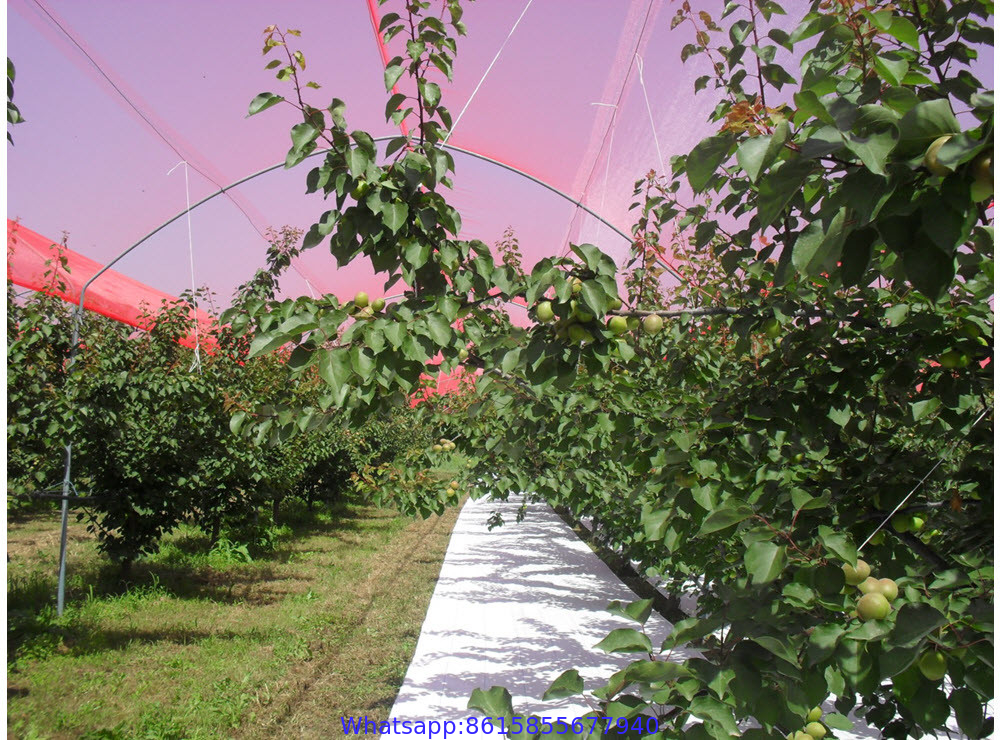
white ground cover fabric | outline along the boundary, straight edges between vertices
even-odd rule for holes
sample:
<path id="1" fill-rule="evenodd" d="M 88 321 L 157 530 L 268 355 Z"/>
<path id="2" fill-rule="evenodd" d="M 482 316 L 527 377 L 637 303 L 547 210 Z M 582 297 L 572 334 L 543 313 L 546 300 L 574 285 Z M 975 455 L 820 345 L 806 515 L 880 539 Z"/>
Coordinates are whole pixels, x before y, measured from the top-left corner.
<path id="1" fill-rule="evenodd" d="M 466 718 L 481 716 L 466 707 L 475 688 L 505 687 L 512 693 L 515 714 L 572 720 L 594 709 L 580 697 L 542 703 L 541 696 L 557 676 L 573 667 L 580 671 L 587 692 L 604 684 L 610 675 L 641 655 L 609 655 L 593 647 L 613 629 L 637 625 L 603 610 L 611 600 L 627 602 L 639 599 L 546 504 L 530 504 L 524 521 L 516 524 L 517 502 L 467 501 L 456 523 L 413 657 L 388 721 L 401 729 L 403 722 L 454 721 L 454 735 L 468 735 Z M 671 630 L 671 624 L 654 612 L 645 628 L 655 648 Z M 857 721 L 853 732 L 838 731 L 835 736 L 849 740 L 880 737 L 878 732 Z M 506 525 L 488 532 L 486 521 L 497 508 L 503 513 Z M 832 695 L 823 710 L 834 711 Z"/>
<path id="2" fill-rule="evenodd" d="M 627 602 L 639 599 L 547 505 L 530 505 L 526 520 L 516 524 L 517 504 L 469 500 L 457 520 L 412 661 L 390 715 L 399 720 L 458 720 L 475 714 L 466 708 L 473 689 L 504 685 L 512 694 L 516 713 L 575 718 L 593 710 L 580 697 L 541 703 L 541 695 L 564 670 L 578 669 L 588 690 L 596 688 L 612 673 L 640 656 L 609 655 L 593 647 L 613 629 L 637 625 L 603 610 L 612 599 Z M 645 628 L 654 645 L 660 644 L 672 626 L 654 612 Z M 502 510 L 506 525 L 489 532 L 485 523 L 493 509 Z"/>

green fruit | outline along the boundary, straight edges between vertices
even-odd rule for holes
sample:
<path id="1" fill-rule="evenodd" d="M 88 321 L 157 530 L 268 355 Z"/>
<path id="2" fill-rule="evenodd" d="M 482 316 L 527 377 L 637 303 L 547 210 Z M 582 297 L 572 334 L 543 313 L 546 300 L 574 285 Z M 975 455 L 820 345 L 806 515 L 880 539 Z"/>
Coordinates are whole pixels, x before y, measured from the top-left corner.
<path id="1" fill-rule="evenodd" d="M 874 534 L 869 541 L 871 545 L 879 545 L 883 544 L 885 540 L 885 536 L 884 531 L 880 530 Z"/>
<path id="2" fill-rule="evenodd" d="M 983 152 L 974 159 L 971 166 L 971 170 L 974 180 L 992 185 L 993 181 L 993 173 L 992 154 L 989 152 Z"/>
<path id="3" fill-rule="evenodd" d="M 371 307 L 375 312 L 379 312 L 383 310 L 386 304 L 384 298 L 377 298 L 371 303 Z"/>
<path id="4" fill-rule="evenodd" d="M 808 722 L 816 722 L 822 717 L 823 713 L 821 707 L 815 707 L 809 711 L 806 718 Z"/>
<path id="5" fill-rule="evenodd" d="M 370 184 L 364 181 L 360 181 L 354 188 L 351 193 L 352 198 L 356 200 L 360 200 L 366 196 L 370 188 Z"/>
<path id="6" fill-rule="evenodd" d="M 613 296 L 610 300 L 608 306 L 608 311 L 613 311 L 620 310 L 623 305 L 622 300 L 617 296 Z"/>
<path id="7" fill-rule="evenodd" d="M 571 283 L 571 289 L 573 294 L 579 294 L 582 290 L 582 282 L 580 278 L 574 277 Z"/>
<path id="8" fill-rule="evenodd" d="M 762 323 L 761 329 L 769 338 L 774 339 L 778 338 L 782 332 L 782 328 L 780 322 L 774 318 L 770 318 Z"/>
<path id="9" fill-rule="evenodd" d="M 928 680 L 936 682 L 941 680 L 947 672 L 947 660 L 944 654 L 935 650 L 931 650 L 924 653 L 921 657 L 918 664 L 919 670 Z"/>
<path id="10" fill-rule="evenodd" d="M 662 317 L 656 314 L 652 314 L 646 316 L 642 321 L 642 326 L 643 330 L 646 334 L 653 335 L 659 332 L 663 328 L 664 322 Z"/>
<path id="11" fill-rule="evenodd" d="M 861 597 L 857 603 L 857 611 L 860 618 L 864 621 L 885 619 L 891 611 L 891 607 L 887 599 L 880 593 L 869 593 Z"/>
<path id="12" fill-rule="evenodd" d="M 969 339 L 976 339 L 980 337 L 981 331 L 978 325 L 970 321 L 964 321 L 961 325 L 959 329 L 961 335 Z"/>
<path id="13" fill-rule="evenodd" d="M 458 482 L 454 480 L 450 482 L 449 486 L 452 490 L 456 490 L 460 487 L 459 486 Z"/>
<path id="14" fill-rule="evenodd" d="M 951 350 L 941 355 L 938 359 L 939 364 L 946 369 L 966 368 L 971 362 L 971 358 L 968 354 L 954 350 Z"/>
<path id="15" fill-rule="evenodd" d="M 914 515 L 910 517 L 909 531 L 913 532 L 917 532 L 924 528 L 925 522 L 923 518 Z"/>
<path id="16" fill-rule="evenodd" d="M 794 740 L 814 740 L 812 736 L 803 730 L 804 731 L 797 731 L 794 736 Z"/>
<path id="17" fill-rule="evenodd" d="M 594 319 L 594 315 L 579 306 L 574 299 L 571 303 L 571 309 L 574 315 L 580 322 L 585 323 L 592 321 Z"/>
<path id="18" fill-rule="evenodd" d="M 443 446 L 439 444 L 434 444 L 431 449 L 435 452 L 439 452 L 443 451 Z"/>
<path id="19" fill-rule="evenodd" d="M 970 195 L 974 202 L 982 202 L 991 199 L 994 193 L 994 188 L 992 182 L 986 183 L 978 181 L 974 181 L 970 188 Z"/>
<path id="20" fill-rule="evenodd" d="M 941 164 L 938 158 L 938 154 L 943 145 L 951 139 L 952 135 L 945 135 L 936 139 L 928 148 L 925 153 L 923 160 L 924 166 L 933 174 L 940 177 L 944 177 L 952 172 L 951 168 Z"/>
<path id="21" fill-rule="evenodd" d="M 358 292 L 354 298 L 354 303 L 356 307 L 361 308 L 367 307 L 369 304 L 369 299 L 368 295 L 364 292 Z"/>
<path id="22" fill-rule="evenodd" d="M 827 729 L 820 722 L 813 721 L 806 724 L 805 731 L 808 736 L 817 740 L 824 737 L 827 733 Z"/>
<path id="23" fill-rule="evenodd" d="M 904 533 L 910 531 L 911 521 L 911 517 L 904 514 L 896 514 L 891 521 L 891 525 L 894 531 L 898 533 Z"/>
<path id="24" fill-rule="evenodd" d="M 568 330 L 568 336 L 571 341 L 575 343 L 589 343 L 594 341 L 593 335 L 585 328 L 579 324 L 572 324 Z"/>
<path id="25" fill-rule="evenodd" d="M 863 582 L 870 575 L 871 571 L 870 567 L 864 560 L 858 559 L 856 568 L 846 563 L 842 566 L 845 575 L 845 579 L 848 585 L 856 586 Z"/>
<path id="26" fill-rule="evenodd" d="M 639 329 L 641 325 L 640 319 L 636 317 L 628 317 L 627 321 L 628 331 L 635 331 Z"/>
<path id="27" fill-rule="evenodd" d="M 879 580 L 870 576 L 861 583 L 857 585 L 857 588 L 864 594 L 879 592 Z"/>
<path id="28" fill-rule="evenodd" d="M 372 307 L 366 305 L 357 312 L 357 316 L 361 318 L 373 318 L 374 314 Z"/>
<path id="29" fill-rule="evenodd" d="M 628 331 L 628 322 L 626 317 L 622 316 L 612 316 L 608 322 L 608 328 L 616 335 L 622 335 Z"/>
<path id="30" fill-rule="evenodd" d="M 469 354 L 468 350 L 464 348 L 459 350 L 458 356 L 459 360 L 463 361 L 468 358 Z"/>
<path id="31" fill-rule="evenodd" d="M 877 581 L 876 588 L 876 592 L 880 593 L 890 602 L 897 598 L 898 594 L 898 586 L 892 579 L 886 578 L 882 578 Z"/>
<path id="32" fill-rule="evenodd" d="M 539 321 L 543 323 L 547 323 L 552 321 L 554 317 L 554 313 L 551 302 L 547 301 L 540 302 L 536 309 L 536 316 Z"/>
<path id="33" fill-rule="evenodd" d="M 974 159 L 970 169 L 974 179 L 971 189 L 971 196 L 977 203 L 988 199 L 993 196 L 994 189 L 992 159 L 991 153 L 985 152 Z"/>

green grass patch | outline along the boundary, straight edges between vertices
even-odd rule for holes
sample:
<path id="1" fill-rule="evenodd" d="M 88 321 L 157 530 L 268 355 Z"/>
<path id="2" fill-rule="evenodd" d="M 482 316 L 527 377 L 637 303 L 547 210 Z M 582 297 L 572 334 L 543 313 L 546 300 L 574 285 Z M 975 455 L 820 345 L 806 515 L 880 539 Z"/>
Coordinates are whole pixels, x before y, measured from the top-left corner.
<path id="1" fill-rule="evenodd" d="M 283 528 L 272 530 L 268 556 L 224 540 L 213 548 L 199 531 L 184 527 L 169 537 L 158 554 L 135 563 L 126 583 L 96 551 L 95 542 L 82 525 L 71 526 L 67 608 L 62 618 L 55 615 L 54 598 L 58 542 L 58 513 L 28 514 L 8 521 L 8 734 L 13 737 L 168 738 L 337 736 L 343 713 L 386 717 L 412 655 L 457 511 L 418 522 L 397 516 L 394 512 L 348 505 L 331 513 L 290 509 Z"/>

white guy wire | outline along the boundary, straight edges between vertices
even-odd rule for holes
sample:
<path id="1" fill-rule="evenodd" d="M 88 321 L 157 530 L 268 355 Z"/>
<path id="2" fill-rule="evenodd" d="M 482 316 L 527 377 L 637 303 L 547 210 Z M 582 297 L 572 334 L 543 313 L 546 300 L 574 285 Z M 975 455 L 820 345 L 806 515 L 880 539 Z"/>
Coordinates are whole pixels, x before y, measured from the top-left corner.
<path id="1" fill-rule="evenodd" d="M 186 216 L 188 230 L 189 248 L 189 261 L 192 297 L 195 312 L 194 321 L 194 335 L 195 339 L 194 358 L 190 370 L 196 369 L 201 373 L 200 350 L 200 339 L 198 309 L 195 277 L 191 211 L 191 204 L 189 184 L 189 166 L 186 160 L 182 160 L 167 173 L 168 177 L 179 166 L 184 165 L 186 200 L 187 211 Z"/>
<path id="2" fill-rule="evenodd" d="M 496 54 L 463 107 L 444 139 L 444 144 L 448 141 L 460 121 L 488 75 L 497 61 L 500 55 L 530 6 L 534 0 L 528 0 L 520 15 L 513 25 L 510 31 L 498 50 Z"/>
<path id="3" fill-rule="evenodd" d="M 954 450 L 962 439 L 962 437 L 957 437 L 954 441 L 949 449 L 941 456 L 937 462 L 924 476 L 904 498 L 887 516 L 869 536 L 858 548 L 859 553 L 864 547 L 874 536 L 879 531 L 883 528 L 925 482 L 938 467 L 940 467 L 947 458 Z M 976 426 L 989 412 L 991 408 L 987 407 L 983 411 L 975 421 L 970 425 L 969 430 Z"/>
<path id="4" fill-rule="evenodd" d="M 615 131 L 615 123 L 618 107 L 617 105 L 608 103 L 591 103 L 594 105 L 613 108 L 612 119 L 610 125 L 610 135 L 608 149 L 606 156 L 606 171 L 601 196 L 600 212 L 603 213 L 607 193 L 610 170 L 611 156 Z M 599 224 L 599 229 L 603 229 L 603 224 Z"/>
<path id="5" fill-rule="evenodd" d="M 658 157 L 658 169 L 663 166 L 664 161 L 657 134 L 653 116 L 643 76 L 643 60 L 637 53 L 635 57 L 640 85 L 642 90 L 650 122 Z"/>

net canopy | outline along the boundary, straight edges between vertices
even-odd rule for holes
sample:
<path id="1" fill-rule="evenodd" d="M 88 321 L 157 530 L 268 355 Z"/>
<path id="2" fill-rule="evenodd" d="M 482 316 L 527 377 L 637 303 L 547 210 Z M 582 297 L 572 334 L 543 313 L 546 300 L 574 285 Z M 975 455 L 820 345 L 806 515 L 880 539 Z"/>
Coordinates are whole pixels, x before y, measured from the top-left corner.
<path id="1" fill-rule="evenodd" d="M 384 56 L 398 53 L 396 39 L 384 49 L 372 19 L 399 8 L 395 1 L 379 8 L 374 0 L 277 4 L 269 1 L 140 3 L 13 0 L 8 5 L 8 53 L 17 68 L 15 100 L 27 122 L 13 129 L 14 147 L 8 147 L 8 216 L 43 235 L 68 233 L 68 247 L 102 265 L 187 206 L 227 185 L 284 160 L 296 111 L 284 105 L 247 119 L 248 102 L 260 92 L 291 93 L 264 68 L 261 31 L 268 25 L 300 29 L 307 78 L 323 85 L 308 102 L 323 109 L 334 96 L 345 100 L 348 127 L 386 137 L 400 132 L 385 120 Z M 707 60 L 693 58 L 681 66 L 680 51 L 694 30 L 669 30 L 674 8 L 661 0 L 512 0 L 466 4 L 467 37 L 460 38 L 453 84 L 444 85 L 444 102 L 457 122 L 449 143 L 528 173 L 563 195 L 503 167 L 468 154 L 456 153 L 455 189 L 446 195 L 463 215 L 462 238 L 477 238 L 494 245 L 511 226 L 528 267 L 542 257 L 564 254 L 570 242 L 594 242 L 621 262 L 628 253 L 634 183 L 650 170 L 667 171 L 670 156 L 687 151 L 710 130 L 705 121 L 716 100 L 709 94 L 693 96 L 693 80 L 709 71 Z M 318 195 L 304 196 L 307 164 L 255 178 L 194 210 L 191 225 L 195 282 L 215 291 L 220 305 L 264 263 L 266 228 L 288 225 L 306 230 L 326 207 Z M 101 277 L 90 290 L 127 302 L 120 278 L 125 275 L 171 296 L 191 288 L 187 222 L 180 218 L 116 265 L 122 276 Z M 383 295 L 382 280 L 363 259 L 340 270 L 322 245 L 301 255 L 281 286 L 286 294 Z M 189 163 L 190 193 L 186 194 L 182 161 Z M 704 1 L 704 8 L 717 15 L 716 3 Z"/>

